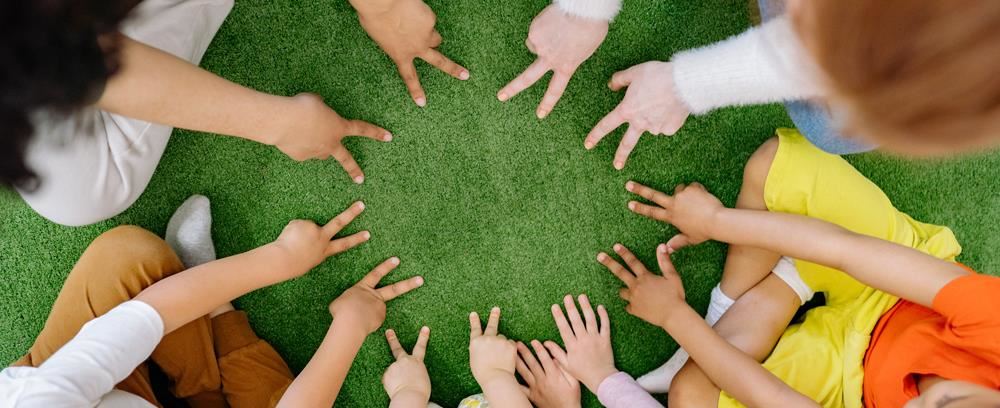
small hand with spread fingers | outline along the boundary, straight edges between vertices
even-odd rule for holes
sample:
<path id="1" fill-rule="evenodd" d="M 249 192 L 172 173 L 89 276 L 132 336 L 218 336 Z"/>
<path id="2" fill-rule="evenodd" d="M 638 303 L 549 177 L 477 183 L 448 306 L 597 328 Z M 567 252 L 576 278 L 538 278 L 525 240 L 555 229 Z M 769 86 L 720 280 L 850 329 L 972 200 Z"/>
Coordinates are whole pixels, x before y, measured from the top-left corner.
<path id="1" fill-rule="evenodd" d="M 329 309 L 335 323 L 339 323 L 363 331 L 365 335 L 370 334 L 379 328 L 384 321 L 386 314 L 386 302 L 409 292 L 423 285 L 424 281 L 420 276 L 410 278 L 381 288 L 377 287 L 381 280 L 399 265 L 400 260 L 393 256 L 376 267 L 359 282 L 344 292 L 330 304 Z"/>
<path id="2" fill-rule="evenodd" d="M 568 295 L 564 299 L 565 312 L 557 305 L 552 305 L 551 311 L 561 337 L 566 348 L 565 351 L 552 341 L 545 342 L 546 347 L 559 364 L 572 376 L 579 379 L 590 391 L 596 394 L 601 383 L 608 377 L 618 372 L 614 364 L 609 317 L 603 304 L 598 306 L 596 315 L 586 295 L 579 295 L 580 309 L 578 310 L 572 297 Z M 601 319 L 598 326 L 598 315 Z"/>
<path id="3" fill-rule="evenodd" d="M 387 330 L 385 336 L 396 361 L 387 368 L 382 380 L 385 390 L 389 396 L 391 401 L 390 407 L 426 407 L 431 395 L 431 383 L 424 361 L 425 354 L 430 332 L 429 327 L 423 327 L 420 331 L 411 355 L 407 353 L 400 343 L 395 331 L 391 329 Z"/>
<path id="4" fill-rule="evenodd" d="M 690 113 L 686 105 L 681 101 L 674 84 L 672 63 L 653 61 L 634 66 L 614 74 L 609 83 L 609 87 L 616 92 L 628 86 L 624 99 L 618 106 L 598 122 L 586 138 L 584 144 L 587 149 L 592 149 L 607 135 L 625 123 L 630 124 L 621 141 L 614 157 L 613 166 L 619 170 L 623 169 L 628 159 L 644 132 L 648 132 L 654 135 L 673 135 L 682 127 Z"/>
<path id="5" fill-rule="evenodd" d="M 662 244 L 657 247 L 657 260 L 663 275 L 657 275 L 649 271 L 642 262 L 638 260 L 630 250 L 621 244 L 616 244 L 613 249 L 624 261 L 627 267 L 621 264 L 604 252 L 598 253 L 597 260 L 607 268 L 627 286 L 619 291 L 620 297 L 629 303 L 626 307 L 627 312 L 645 321 L 660 327 L 666 327 L 666 321 L 673 312 L 689 307 L 686 302 L 683 284 L 671 261 L 666 245 Z"/>
<path id="6" fill-rule="evenodd" d="M 581 393 L 579 381 L 567 372 L 561 365 L 539 341 L 535 340 L 530 343 L 537 358 L 524 343 L 518 342 L 517 347 L 519 357 L 516 361 L 516 371 L 527 384 L 529 400 L 538 408 L 581 408 Z"/>
<path id="7" fill-rule="evenodd" d="M 517 382 L 515 375 L 515 371 L 517 356 L 517 349 L 515 343 L 498 333 L 500 317 L 500 311 L 499 307 L 493 307 L 490 314 L 484 331 L 478 313 L 472 312 L 469 317 L 470 323 L 470 367 L 474 377 L 482 389 L 486 398 L 492 405 L 506 407 L 531 407 L 525 391 Z"/>
<path id="8" fill-rule="evenodd" d="M 284 279 L 291 279 L 302 275 L 318 265 L 329 257 L 346 251 L 368 241 L 371 235 L 369 231 L 362 231 L 348 236 L 334 239 L 336 235 L 366 209 L 364 203 L 359 201 L 354 203 L 343 212 L 332 219 L 326 225 L 320 226 L 311 221 L 303 220 L 294 220 L 288 223 L 278 238 L 273 244 L 288 252 L 288 259 L 295 263 L 295 267 L 287 268 L 289 275 Z"/>
<path id="9" fill-rule="evenodd" d="M 436 49 L 442 42 L 442 37 L 435 29 L 436 17 L 432 9 L 421 0 L 351 0 L 351 4 L 357 9 L 360 23 L 368 34 L 396 64 L 399 72 L 414 102 L 421 107 L 426 105 L 427 97 L 420 83 L 414 63 L 415 58 L 422 59 L 433 66 L 460 80 L 467 80 L 470 76 L 469 71 L 451 60 Z"/>
<path id="10" fill-rule="evenodd" d="M 529 51 L 537 56 L 536 60 L 523 72 L 498 92 L 497 97 L 500 101 L 506 101 L 538 82 L 547 72 L 552 71 L 553 75 L 541 102 L 536 111 L 536 116 L 540 119 L 545 118 L 554 109 L 578 67 L 595 52 L 607 35 L 609 27 L 608 21 L 591 19 L 569 15 L 553 4 L 543 10 L 533 21 L 530 27 L 528 37 L 525 43 Z"/>
<path id="11" fill-rule="evenodd" d="M 710 193 L 704 186 L 698 183 L 692 183 L 687 185 L 681 184 L 676 187 L 672 196 L 630 180 L 626 185 L 626 190 L 640 196 L 654 204 L 650 205 L 636 201 L 630 201 L 627 206 L 631 211 L 649 218 L 671 224 L 678 228 L 681 232 L 666 243 L 669 254 L 685 246 L 699 244 L 711 238 L 717 213 L 725 208 L 721 201 Z"/>

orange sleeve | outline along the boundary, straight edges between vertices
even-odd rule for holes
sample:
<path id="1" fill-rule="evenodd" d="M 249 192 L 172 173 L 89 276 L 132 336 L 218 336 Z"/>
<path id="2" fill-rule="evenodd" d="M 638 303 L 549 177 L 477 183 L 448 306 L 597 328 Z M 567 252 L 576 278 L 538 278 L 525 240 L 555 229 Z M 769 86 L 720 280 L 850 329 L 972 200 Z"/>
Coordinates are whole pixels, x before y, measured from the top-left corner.
<path id="1" fill-rule="evenodd" d="M 1000 278 L 986 275 L 974 274 L 954 279 L 942 288 L 933 301 L 933 309 L 944 317 L 946 322 L 940 339 L 956 347 L 967 349 L 996 364 L 1000 364 L 1000 312 Z"/>

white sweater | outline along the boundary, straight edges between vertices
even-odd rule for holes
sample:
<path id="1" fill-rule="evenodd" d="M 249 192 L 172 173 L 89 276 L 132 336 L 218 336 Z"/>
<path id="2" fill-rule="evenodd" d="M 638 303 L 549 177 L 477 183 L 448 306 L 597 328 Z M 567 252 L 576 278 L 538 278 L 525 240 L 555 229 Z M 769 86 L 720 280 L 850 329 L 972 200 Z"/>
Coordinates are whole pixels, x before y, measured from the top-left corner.
<path id="1" fill-rule="evenodd" d="M 798 39 L 788 19 L 782 16 L 723 41 L 675 54 L 672 59 L 674 66 L 674 81 L 681 98 L 693 114 L 703 114 L 720 107 L 766 103 L 810 98 L 822 95 L 814 66 Z M 611 21 L 621 9 L 621 0 L 554 0 L 554 4 L 570 15 Z"/>

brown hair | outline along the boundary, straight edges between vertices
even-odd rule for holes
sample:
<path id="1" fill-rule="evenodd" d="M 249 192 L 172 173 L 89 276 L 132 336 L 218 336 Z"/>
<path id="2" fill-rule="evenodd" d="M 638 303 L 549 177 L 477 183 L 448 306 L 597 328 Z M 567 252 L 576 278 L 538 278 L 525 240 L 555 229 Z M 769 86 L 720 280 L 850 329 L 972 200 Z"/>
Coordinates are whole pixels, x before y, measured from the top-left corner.
<path id="1" fill-rule="evenodd" d="M 790 14 L 808 52 L 813 56 L 827 83 L 831 103 L 844 114 L 848 131 L 859 134 L 892 150 L 916 154 L 938 153 L 1000 145 L 1000 0 L 805 0 L 795 5 Z"/>

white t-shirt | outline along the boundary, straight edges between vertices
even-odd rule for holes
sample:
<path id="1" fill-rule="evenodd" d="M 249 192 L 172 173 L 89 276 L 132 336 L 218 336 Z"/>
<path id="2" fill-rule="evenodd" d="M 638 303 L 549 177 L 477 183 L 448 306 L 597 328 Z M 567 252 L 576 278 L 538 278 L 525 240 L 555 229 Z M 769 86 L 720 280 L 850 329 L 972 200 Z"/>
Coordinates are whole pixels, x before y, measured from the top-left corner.
<path id="1" fill-rule="evenodd" d="M 54 354 L 39 367 L 9 367 L 0 372 L 0 407 L 44 407 L 48 408 L 71 407 L 130 408 L 153 408 L 149 402 L 135 395 L 114 389 L 114 386 L 130 375 L 134 369 L 146 360 L 162 339 L 164 327 L 161 317 L 154 308 L 140 301 L 130 301 L 121 304 L 105 314 L 85 324 L 77 335 Z"/>

